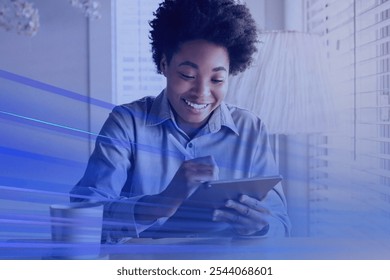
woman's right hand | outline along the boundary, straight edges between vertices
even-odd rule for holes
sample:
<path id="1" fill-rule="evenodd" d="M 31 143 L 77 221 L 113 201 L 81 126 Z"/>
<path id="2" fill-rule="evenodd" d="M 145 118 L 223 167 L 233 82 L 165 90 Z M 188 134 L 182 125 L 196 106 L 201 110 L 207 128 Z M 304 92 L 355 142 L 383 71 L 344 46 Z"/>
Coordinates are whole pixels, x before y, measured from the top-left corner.
<path id="1" fill-rule="evenodd" d="M 184 161 L 165 190 L 157 195 L 146 196 L 139 201 L 140 202 L 136 207 L 135 212 L 138 220 L 144 220 L 148 221 L 155 220 L 162 217 L 169 217 L 173 215 L 184 201 L 193 194 L 200 185 L 205 182 L 218 179 L 219 169 L 213 157 L 211 156 L 207 156 Z"/>
<path id="2" fill-rule="evenodd" d="M 205 182 L 218 179 L 219 170 L 217 164 L 212 156 L 206 156 L 202 157 L 193 159 L 183 162 L 165 191 L 163 193 L 168 197 L 182 201 L 183 201 L 193 194 L 200 185 Z"/>

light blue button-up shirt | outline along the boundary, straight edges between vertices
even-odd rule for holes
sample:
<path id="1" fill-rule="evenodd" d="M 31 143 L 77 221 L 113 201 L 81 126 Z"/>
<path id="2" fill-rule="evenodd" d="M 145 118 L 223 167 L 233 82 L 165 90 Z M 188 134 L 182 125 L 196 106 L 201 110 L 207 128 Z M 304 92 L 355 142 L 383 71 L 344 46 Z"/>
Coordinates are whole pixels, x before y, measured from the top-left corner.
<path id="1" fill-rule="evenodd" d="M 219 179 L 244 178 L 262 176 L 272 176 L 278 174 L 265 126 L 258 117 L 248 111 L 223 103 L 215 109 L 208 122 L 191 140 L 177 125 L 165 93 L 163 92 L 156 97 L 147 97 L 131 103 L 115 107 L 103 126 L 83 177 L 72 190 L 72 201 L 105 201 L 104 230 L 107 238 L 112 240 L 124 237 L 138 237 L 143 232 L 153 229 L 157 229 L 167 221 L 166 217 L 149 224 L 134 220 L 134 207 L 138 200 L 146 195 L 158 194 L 166 188 L 185 159 L 185 157 L 167 137 L 171 133 L 194 158 L 212 155 L 219 168 Z M 270 210 L 274 221 L 270 223 L 269 235 L 286 236 L 289 232 L 289 220 L 287 215 L 285 197 L 280 183 L 262 200 L 262 205 Z"/>

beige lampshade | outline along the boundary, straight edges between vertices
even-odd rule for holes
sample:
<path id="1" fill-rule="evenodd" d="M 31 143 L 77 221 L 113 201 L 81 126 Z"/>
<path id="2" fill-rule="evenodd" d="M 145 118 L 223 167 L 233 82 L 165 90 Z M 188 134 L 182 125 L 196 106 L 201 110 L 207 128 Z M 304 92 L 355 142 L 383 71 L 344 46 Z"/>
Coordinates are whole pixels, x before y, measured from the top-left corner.
<path id="1" fill-rule="evenodd" d="M 230 77 L 229 90 L 226 98 L 226 102 L 251 110 L 259 116 L 267 126 L 270 133 L 279 134 L 286 134 L 307 133 L 329 131 L 335 126 L 335 113 L 333 93 L 330 78 L 329 68 L 324 47 L 317 35 L 299 32 L 283 31 L 274 31 L 261 33 L 258 51 L 255 55 L 253 65 L 244 72 L 234 77 Z"/>

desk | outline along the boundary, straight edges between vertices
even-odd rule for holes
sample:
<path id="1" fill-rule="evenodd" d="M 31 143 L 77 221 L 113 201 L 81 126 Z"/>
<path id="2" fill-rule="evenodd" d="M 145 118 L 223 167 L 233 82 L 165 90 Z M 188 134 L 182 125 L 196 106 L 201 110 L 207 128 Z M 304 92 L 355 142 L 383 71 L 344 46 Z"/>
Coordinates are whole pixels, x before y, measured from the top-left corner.
<path id="1" fill-rule="evenodd" d="M 373 259 L 377 260 L 381 259 L 390 260 L 390 246 L 387 239 L 372 239 L 334 238 L 330 239 L 312 238 L 258 238 L 254 237 L 237 239 L 225 238 L 194 238 L 132 239 L 122 244 L 101 244 L 101 259 L 128 260 L 132 259 L 145 260 L 179 259 L 192 260 L 210 260 L 214 259 L 231 260 L 238 259 L 243 260 L 252 259 L 277 260 L 281 259 L 292 260 L 308 260 L 313 259 L 320 260 L 329 259 L 340 260 L 344 259 L 351 260 L 368 260 Z M 0 259 L 50 259 L 50 253 L 54 249 L 65 245 L 54 244 L 49 241 L 39 240 L 20 241 L 13 241 L 0 243 Z M 78 245 L 67 245 L 68 249 L 72 250 Z"/>

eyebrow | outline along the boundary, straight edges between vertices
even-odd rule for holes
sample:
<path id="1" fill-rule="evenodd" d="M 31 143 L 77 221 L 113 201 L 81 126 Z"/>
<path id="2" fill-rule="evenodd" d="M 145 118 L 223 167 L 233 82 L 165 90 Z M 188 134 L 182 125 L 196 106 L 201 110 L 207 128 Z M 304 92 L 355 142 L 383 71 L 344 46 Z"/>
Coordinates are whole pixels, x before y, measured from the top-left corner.
<path id="1" fill-rule="evenodd" d="M 185 61 L 181 63 L 177 66 L 189 66 L 196 69 L 199 69 L 198 65 L 190 61 Z M 218 66 L 220 67 L 216 67 L 211 70 L 214 72 L 221 71 L 225 71 L 227 72 L 226 68 L 222 66 Z"/>

